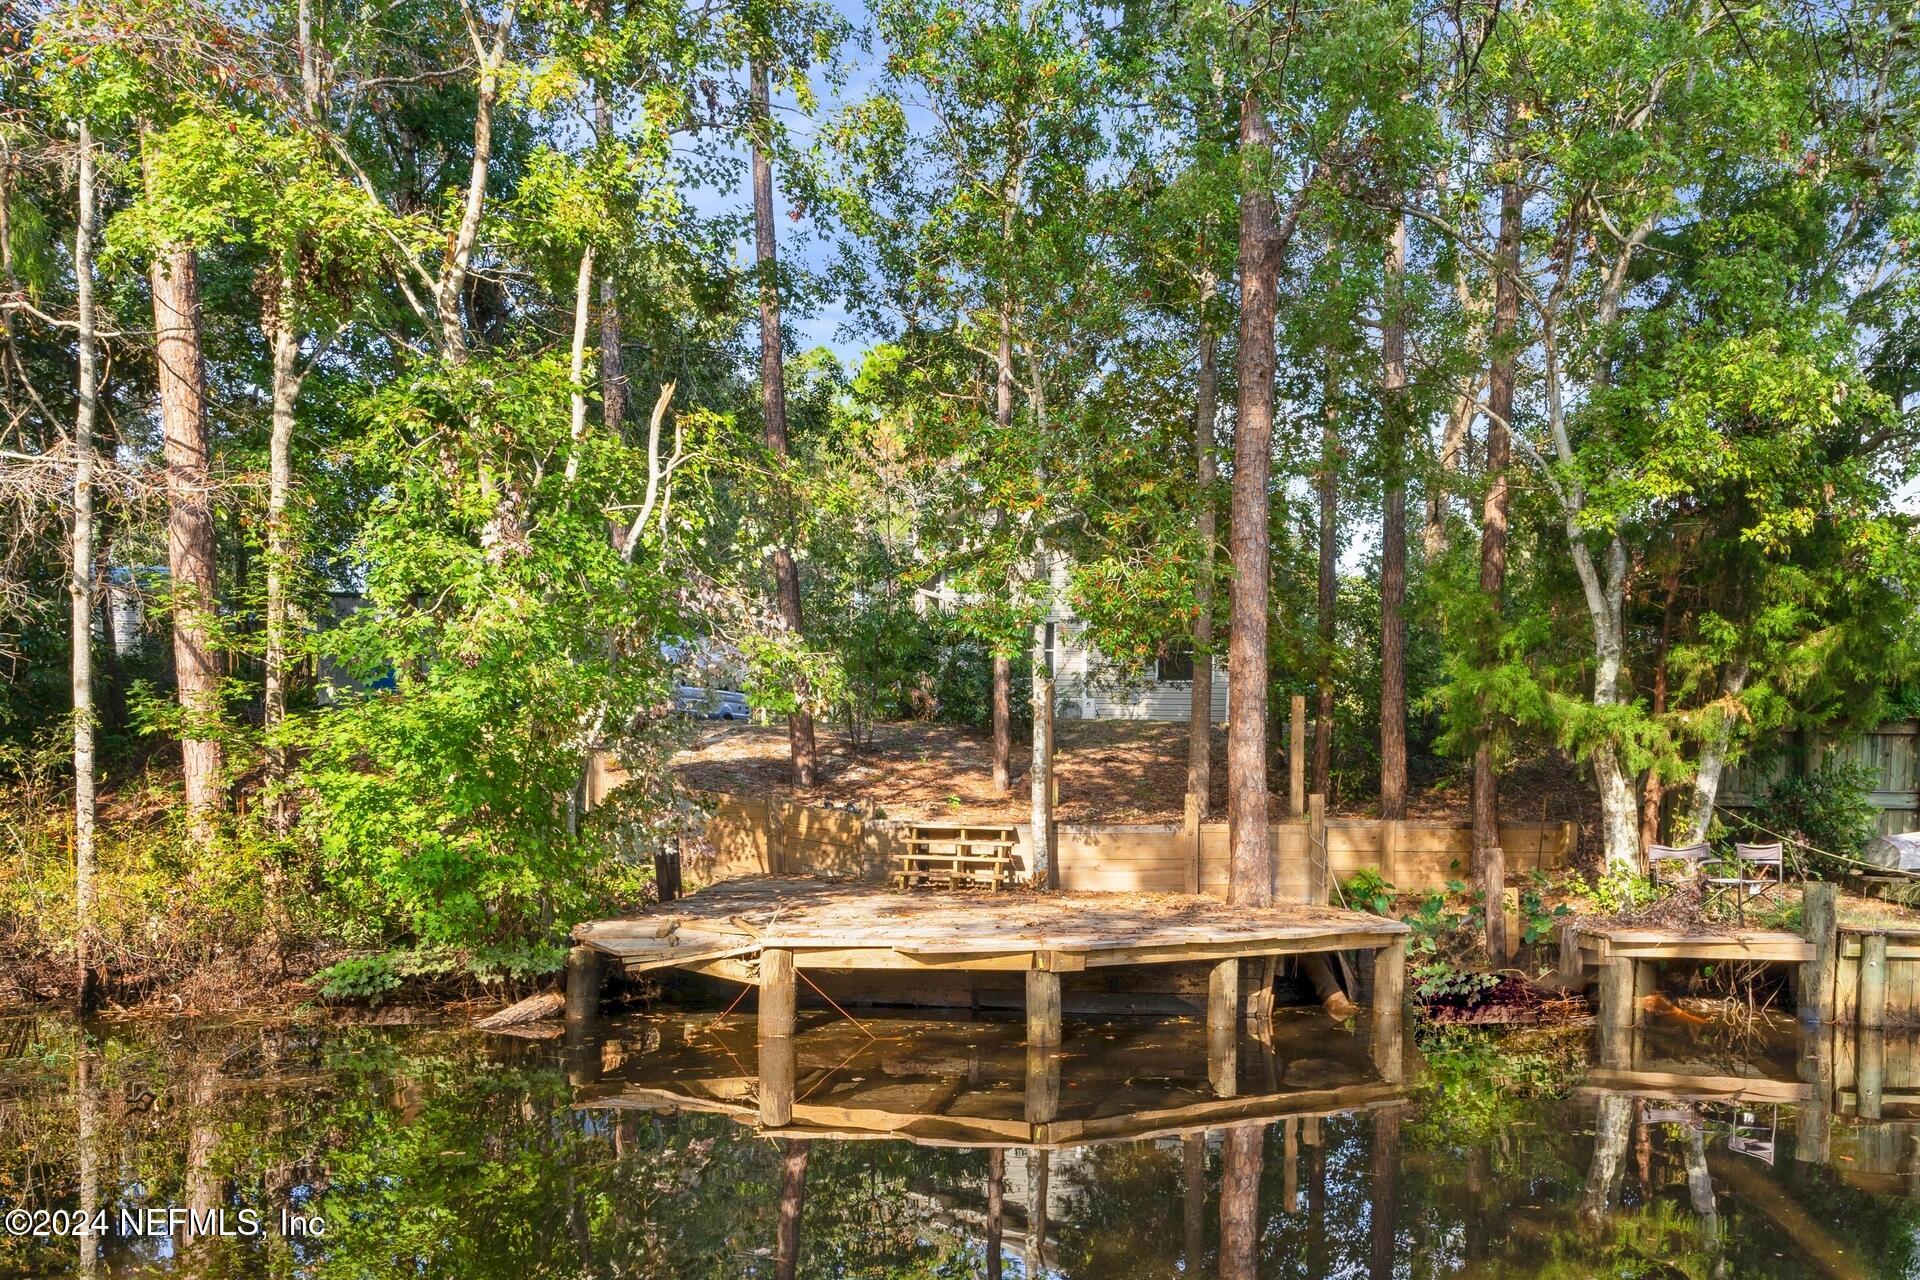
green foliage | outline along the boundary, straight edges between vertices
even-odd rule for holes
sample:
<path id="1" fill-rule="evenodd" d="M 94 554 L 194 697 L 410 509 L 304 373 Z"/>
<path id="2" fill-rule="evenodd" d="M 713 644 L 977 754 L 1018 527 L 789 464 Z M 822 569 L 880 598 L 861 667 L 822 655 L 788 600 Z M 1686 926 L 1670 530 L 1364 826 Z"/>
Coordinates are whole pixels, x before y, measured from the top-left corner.
<path id="1" fill-rule="evenodd" d="M 1879 810 L 1870 797 L 1878 782 L 1877 768 L 1832 759 L 1804 772 L 1789 770 L 1772 785 L 1751 816 L 1759 827 L 1802 842 L 1813 850 L 1858 859 L 1868 844 L 1879 835 Z"/>
<path id="2" fill-rule="evenodd" d="M 1351 906 L 1378 915 L 1390 914 L 1394 899 L 1394 888 L 1384 877 L 1379 868 L 1363 867 L 1343 882 L 1342 888 L 1345 902 Z"/>
<path id="3" fill-rule="evenodd" d="M 1648 877 L 1637 873 L 1610 871 L 1586 878 L 1575 878 L 1568 883 L 1569 891 L 1590 906 L 1595 914 L 1606 916 L 1647 906 L 1657 900 L 1661 891 Z"/>
<path id="4" fill-rule="evenodd" d="M 1527 884 L 1519 891 L 1519 903 L 1522 926 L 1521 944 L 1534 945 L 1552 938 L 1556 933 L 1561 921 L 1573 913 L 1566 903 L 1557 904 L 1549 910 L 1544 904 L 1543 891 L 1546 885 L 1546 877 L 1536 870 L 1530 874 Z"/>
<path id="5" fill-rule="evenodd" d="M 646 466 L 630 446 L 600 434 L 575 443 L 567 433 L 565 368 L 550 359 L 428 368 L 365 402 L 366 434 L 349 460 L 384 497 L 369 508 L 357 551 L 367 567 L 365 605 L 325 638 L 326 652 L 360 680 L 392 679 L 391 692 L 348 693 L 337 706 L 305 715 L 298 733 L 307 749 L 298 782 L 312 795 L 301 817 L 346 934 L 372 943 L 471 948 L 554 937 L 589 907 L 635 896 L 642 868 L 614 860 L 605 836 L 581 827 L 573 799 L 590 745 L 610 739 L 640 762 L 666 748 L 669 672 L 663 646 L 684 634 L 669 581 L 651 552 L 630 561 L 609 545 L 603 509 L 633 497 L 630 478 Z"/>

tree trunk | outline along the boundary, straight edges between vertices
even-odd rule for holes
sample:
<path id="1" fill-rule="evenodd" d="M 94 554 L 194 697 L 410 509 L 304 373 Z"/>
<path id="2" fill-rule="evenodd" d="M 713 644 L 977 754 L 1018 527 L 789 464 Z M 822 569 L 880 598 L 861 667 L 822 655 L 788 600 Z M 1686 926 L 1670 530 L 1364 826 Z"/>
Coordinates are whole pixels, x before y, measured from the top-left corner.
<path id="1" fill-rule="evenodd" d="M 1268 694 L 1269 498 L 1275 366 L 1275 298 L 1281 251 L 1275 233 L 1274 203 L 1268 189 L 1274 144 L 1272 128 L 1252 90 L 1243 95 L 1239 131 L 1243 170 L 1240 221 L 1241 310 L 1238 341 L 1235 459 L 1231 504 L 1231 550 L 1234 574 L 1231 592 L 1229 657 L 1228 806 L 1230 859 L 1228 899 L 1235 905 L 1265 905 L 1272 900 L 1272 861 L 1268 828 L 1267 733 Z"/>
<path id="2" fill-rule="evenodd" d="M 592 292 L 594 251 L 590 244 L 581 253 L 577 272 L 573 327 L 570 348 L 570 448 L 564 476 L 570 482 L 576 479 L 581 459 L 581 450 L 587 434 L 588 402 L 585 381 L 585 364 Z"/>
<path id="3" fill-rule="evenodd" d="M 1669 693 L 1669 656 L 1679 581 L 1678 566 L 1665 576 L 1665 600 L 1660 631 L 1653 659 L 1653 679 L 1649 713 L 1656 722 L 1666 715 Z M 1665 788 L 1656 768 L 1649 768 L 1642 788 L 1640 818 L 1640 839 L 1643 847 L 1649 847 L 1661 841 L 1661 820 Z"/>
<path id="4" fill-rule="evenodd" d="M 1011 789 L 1012 732 L 1011 727 L 1011 659 L 996 654 L 992 659 L 991 678 L 991 711 L 992 723 L 991 762 L 993 790 L 998 794 L 1007 794 Z"/>
<path id="5" fill-rule="evenodd" d="M 1316 485 L 1318 494 L 1318 564 L 1316 610 L 1317 644 L 1317 699 L 1309 794 L 1330 795 L 1334 728 L 1336 643 L 1339 437 L 1336 401 L 1339 381 L 1330 357 L 1324 371 L 1321 451 Z"/>
<path id="6" fill-rule="evenodd" d="M 1503 183 L 1500 221 L 1495 256 L 1495 316 L 1490 340 L 1489 387 L 1486 444 L 1486 490 L 1482 511 L 1479 587 L 1488 614 L 1483 623 L 1482 662 L 1497 662 L 1497 643 L 1502 624 L 1508 545 L 1509 469 L 1516 369 L 1516 336 L 1519 309 L 1518 244 L 1522 206 L 1518 177 Z M 1499 964 L 1509 955 L 1504 912 L 1505 864 L 1499 833 L 1498 785 L 1492 750 L 1493 727 L 1489 708 L 1481 706 L 1472 780 L 1472 858 L 1486 906 L 1485 942 L 1490 957 Z"/>
<path id="7" fill-rule="evenodd" d="M 1632 1100 L 1624 1094 L 1602 1093 L 1597 1102 L 1594 1142 L 1588 1173 L 1579 1202 L 1579 1213 L 1590 1223 L 1597 1224 L 1604 1220 L 1611 1209 L 1624 1175 L 1626 1154 L 1632 1119 Z"/>
<path id="8" fill-rule="evenodd" d="M 1737 719 L 1737 701 L 1744 688 L 1750 669 L 1749 659 L 1742 656 L 1730 662 L 1723 673 L 1719 688 L 1719 707 L 1715 728 L 1703 746 L 1695 781 L 1695 791 L 1689 818 L 1688 842 L 1704 841 L 1710 829 L 1718 792 Z"/>
<path id="9" fill-rule="evenodd" d="M 987 1199 L 984 1250 L 986 1280 L 999 1280 L 1002 1274 L 1004 1195 L 1004 1168 L 1005 1150 L 996 1146 L 988 1151 Z"/>
<path id="10" fill-rule="evenodd" d="M 1211 743 L 1214 547 L 1217 534 L 1212 492 L 1216 476 L 1214 456 L 1217 403 L 1217 372 L 1214 334 L 1204 311 L 1215 290 L 1211 274 L 1203 280 L 1194 426 L 1197 561 L 1194 584 L 1193 663 L 1188 746 L 1187 794 L 1196 798 L 1195 816 L 1203 822 L 1207 816 L 1211 784 Z"/>
<path id="11" fill-rule="evenodd" d="M 289 590 L 294 544 L 288 513 L 293 474 L 292 441 L 301 376 L 297 367 L 299 340 L 292 317 L 294 283 L 290 271 L 283 271 L 271 316 L 272 372 L 269 483 L 266 542 L 265 656 L 263 718 L 268 788 L 268 826 L 275 835 L 286 835 L 290 824 L 290 807 L 285 791 L 289 761 L 283 736 L 291 662 Z"/>
<path id="12" fill-rule="evenodd" d="M 627 402 L 627 389 L 622 349 L 622 329 L 617 286 L 612 269 L 602 270 L 599 287 L 600 318 L 599 367 L 603 424 L 611 437 L 622 440 Z M 602 144 L 610 143 L 614 135 L 611 109 L 602 91 L 596 86 L 594 97 L 596 133 Z"/>
<path id="13" fill-rule="evenodd" d="M 1226 1129 L 1222 1141 L 1222 1175 L 1220 1193 L 1220 1217 L 1219 1280 L 1255 1280 L 1258 1275 L 1259 1194 L 1264 1155 L 1264 1126 L 1241 1125 Z"/>
<path id="14" fill-rule="evenodd" d="M 150 280 L 156 331 L 157 372 L 169 508 L 167 532 L 176 687 L 185 720 L 182 747 L 185 800 L 191 838 L 203 848 L 213 840 L 221 794 L 222 746 L 214 731 L 222 713 L 211 623 L 218 606 L 216 583 L 216 538 L 211 489 L 211 447 L 202 346 L 196 252 L 189 248 L 174 248 L 151 263 Z"/>
<path id="15" fill-rule="evenodd" d="M 1426 526 L 1423 532 L 1423 544 L 1427 560 L 1431 562 L 1439 558 L 1447 548 L 1447 512 L 1449 487 L 1461 471 L 1466 442 L 1472 422 L 1477 412 L 1480 382 L 1476 379 L 1456 394 L 1444 427 L 1438 462 L 1438 473 L 1429 487 L 1426 502 Z"/>
<path id="16" fill-rule="evenodd" d="M 76 1231 L 78 1254 L 78 1275 L 90 1278 L 98 1273 L 102 1234 L 94 1229 L 94 1216 L 100 1210 L 101 1172 L 101 1101 L 94 1077 L 96 1059 L 92 1050 L 83 1046 L 75 1057 L 76 1130 L 79 1226 Z M 81 137 L 83 149 L 89 143 L 83 124 Z"/>
<path id="17" fill-rule="evenodd" d="M 515 5 L 511 0 L 503 6 L 489 51 L 482 62 L 476 89 L 476 112 L 467 186 L 463 196 L 461 220 L 454 231 L 435 289 L 435 310 L 443 354 L 453 364 L 464 364 L 469 355 L 461 303 L 482 221 L 493 138 L 492 133 L 493 114 L 499 91 L 506 41 L 513 22 Z"/>
<path id="18" fill-rule="evenodd" d="M 756 122 L 752 160 L 752 176 L 757 267 L 760 274 L 760 342 L 764 443 L 783 466 L 790 456 L 785 412 L 783 354 L 781 337 L 771 161 L 769 69 L 757 60 L 751 68 L 753 109 Z M 779 611 L 788 630 L 798 641 L 803 635 L 802 605 L 797 568 L 791 549 L 793 530 L 792 496 L 782 478 L 779 495 L 785 539 L 773 549 L 772 557 Z M 788 715 L 788 731 L 793 781 L 799 787 L 812 787 L 817 781 L 817 751 L 813 718 L 804 707 Z"/>
<path id="19" fill-rule="evenodd" d="M 809 1140 L 787 1139 L 783 1146 L 782 1181 L 778 1213 L 775 1280 L 792 1280 L 797 1272 L 810 1150 Z"/>
<path id="20" fill-rule="evenodd" d="M 1397 1175 L 1400 1156 L 1400 1111 L 1396 1106 L 1374 1112 L 1374 1127 L 1370 1173 L 1370 1280 L 1392 1280 L 1394 1263 L 1397 1220 Z"/>
<path id="21" fill-rule="evenodd" d="M 1604 856 L 1608 870 L 1618 873 L 1637 873 L 1643 869 L 1639 838 L 1639 811 L 1631 775 L 1625 769 L 1618 743 L 1610 738 L 1594 748 L 1590 756 L 1600 797 Z M 1596 707 L 1611 707 L 1621 704 L 1620 688 L 1624 673 L 1624 631 L 1623 612 L 1625 547 L 1616 536 L 1609 544 L 1610 565 L 1604 587 L 1595 588 L 1601 607 L 1589 609 L 1595 632 L 1596 669 L 1593 702 Z M 1584 576 L 1597 582 L 1597 576 L 1583 546 L 1575 544 L 1576 564 L 1585 566 Z"/>
<path id="22" fill-rule="evenodd" d="M 76 283 L 78 361 L 74 441 L 73 513 L 69 571 L 71 603 L 71 689 L 73 709 L 73 760 L 75 780 L 76 970 L 77 1001 L 83 1013 L 93 1006 L 98 995 L 95 953 L 96 833 L 95 719 L 93 703 L 92 628 L 94 609 L 94 461 L 98 390 L 97 355 L 92 273 L 92 237 L 95 214 L 94 146 L 84 117 L 78 133 L 78 222 L 75 237 L 74 264 Z"/>
<path id="23" fill-rule="evenodd" d="M 1042 647 L 1034 658 L 1032 682 L 1032 709 L 1033 723 L 1030 780 L 1030 823 L 1032 831 L 1032 864 L 1029 869 L 1035 887 L 1044 889 L 1052 887 L 1053 878 L 1055 813 L 1053 805 L 1054 767 L 1054 681 L 1049 665 L 1052 656 Z"/>
<path id="24" fill-rule="evenodd" d="M 1388 241 L 1382 321 L 1382 444 L 1383 498 L 1381 592 L 1380 812 L 1383 820 L 1405 819 L 1407 798 L 1407 721 L 1405 664 L 1406 504 L 1404 456 L 1408 407 L 1404 289 L 1407 243 L 1405 216 L 1395 219 Z"/>
<path id="25" fill-rule="evenodd" d="M 1011 789 L 1011 668 L 1009 659 L 996 655 L 993 662 L 992 717 L 992 782 L 995 793 L 1004 794 Z M 1013 373 L 1011 300 L 1003 299 L 998 312 L 998 340 L 996 356 L 995 421 L 997 437 L 1004 442 L 1011 428 L 1015 382 Z M 1003 233 L 1009 218 L 1003 217 Z"/>
<path id="26" fill-rule="evenodd" d="M 1204 1135 L 1190 1134 L 1182 1137 L 1182 1171 L 1184 1244 L 1182 1258 L 1182 1275 L 1201 1276 L 1204 1251 L 1205 1168 L 1206 1150 Z"/>

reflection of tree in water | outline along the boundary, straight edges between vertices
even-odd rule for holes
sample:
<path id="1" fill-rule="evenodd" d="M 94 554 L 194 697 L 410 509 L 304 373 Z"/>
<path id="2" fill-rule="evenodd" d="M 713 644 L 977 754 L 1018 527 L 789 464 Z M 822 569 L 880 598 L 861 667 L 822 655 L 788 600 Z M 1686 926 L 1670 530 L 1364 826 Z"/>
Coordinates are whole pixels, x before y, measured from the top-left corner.
<path id="1" fill-rule="evenodd" d="M 88 1055 L 69 1025 L 49 1019 L 10 1040 L 0 1027 L 0 1203 L 78 1208 L 89 1191 L 99 1205 L 278 1207 L 321 1213 L 333 1229 L 324 1247 L 298 1241 L 195 1241 L 191 1274 L 370 1279 L 445 1275 L 480 1280 L 775 1276 L 784 1256 L 799 1276 L 933 1277 L 981 1274 L 988 1153 L 890 1142 L 770 1142 L 723 1115 L 579 1109 L 553 1055 L 446 1033 L 274 1029 L 116 1029 Z M 1327 1275 L 1565 1280 L 1596 1275 L 1688 1277 L 1896 1276 L 1914 1271 L 1920 1210 L 1907 1198 L 1866 1193 L 1829 1168 L 1782 1157 L 1774 1167 L 1728 1152 L 1718 1129 L 1655 1120 L 1630 1098 L 1472 1095 L 1440 1064 L 1401 1114 L 1377 1112 L 1245 1129 L 1152 1142 L 1103 1144 L 1055 1155 L 1048 1273 L 1070 1280 L 1235 1275 L 1220 1246 L 1223 1218 L 1252 1249 L 1251 1274 L 1285 1280 Z M 1029 1274 L 1039 1171 L 1029 1152 L 1007 1157 L 1007 1274 Z M 76 1241 L 0 1240 L 0 1280 L 70 1276 L 82 1267 Z M 107 1274 L 125 1275 L 136 1254 L 124 1240 L 104 1241 Z M 1229 1164 L 1252 1176 L 1223 1207 Z"/>

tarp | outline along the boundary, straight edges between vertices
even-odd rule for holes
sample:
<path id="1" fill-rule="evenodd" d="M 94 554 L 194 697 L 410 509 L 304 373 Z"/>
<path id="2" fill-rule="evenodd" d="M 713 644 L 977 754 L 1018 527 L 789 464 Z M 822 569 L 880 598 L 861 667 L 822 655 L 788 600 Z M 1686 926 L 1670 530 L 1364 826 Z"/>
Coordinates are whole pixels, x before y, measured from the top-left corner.
<path id="1" fill-rule="evenodd" d="M 1920 872 L 1920 832 L 1909 832 L 1880 837 L 1867 846 L 1866 859 L 1878 866 L 1886 868 Z"/>

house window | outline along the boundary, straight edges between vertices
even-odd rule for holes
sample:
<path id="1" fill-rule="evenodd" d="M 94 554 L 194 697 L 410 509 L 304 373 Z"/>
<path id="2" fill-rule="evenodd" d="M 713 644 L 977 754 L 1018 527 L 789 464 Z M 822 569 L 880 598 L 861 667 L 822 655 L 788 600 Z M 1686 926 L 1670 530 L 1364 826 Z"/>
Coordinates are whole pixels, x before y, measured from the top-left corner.
<path id="1" fill-rule="evenodd" d="M 1056 624 L 1050 621 L 1044 624 L 1044 658 L 1045 668 L 1050 678 L 1056 674 Z"/>
<path id="2" fill-rule="evenodd" d="M 1194 654 L 1190 648 L 1169 651 L 1158 658 L 1156 664 L 1156 678 L 1162 682 L 1191 682 L 1194 678 Z"/>

